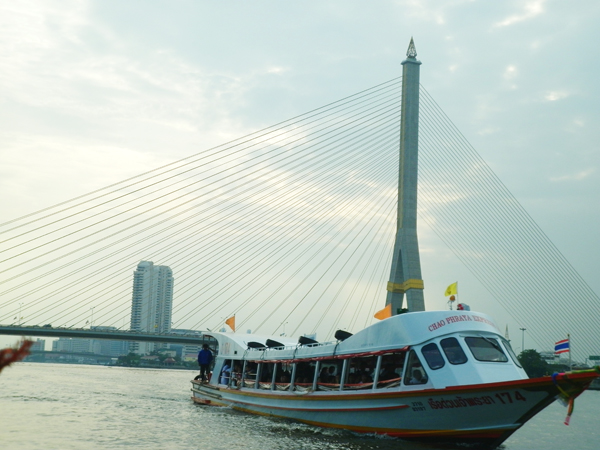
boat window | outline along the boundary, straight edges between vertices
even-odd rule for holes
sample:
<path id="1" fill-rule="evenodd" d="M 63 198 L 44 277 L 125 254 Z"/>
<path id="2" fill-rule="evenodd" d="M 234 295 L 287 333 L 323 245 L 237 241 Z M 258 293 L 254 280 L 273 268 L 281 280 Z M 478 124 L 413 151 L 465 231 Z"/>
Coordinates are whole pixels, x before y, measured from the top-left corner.
<path id="1" fill-rule="evenodd" d="M 229 384 L 232 367 L 231 368 L 232 361 L 230 360 L 225 360 L 221 368 L 219 378 L 219 383 L 222 384 L 227 385 Z"/>
<path id="2" fill-rule="evenodd" d="M 518 367 L 522 368 L 522 366 L 518 358 L 514 352 L 511 345 L 510 344 L 507 340 L 502 339 L 502 343 L 503 343 L 505 348 L 511 357 L 514 362 Z"/>
<path id="3" fill-rule="evenodd" d="M 259 382 L 259 389 L 271 389 L 272 381 L 273 374 L 276 369 L 276 365 L 273 363 L 261 363 L 261 366 Z"/>
<path id="4" fill-rule="evenodd" d="M 290 383 L 291 379 L 292 368 L 292 364 L 288 362 L 282 362 L 278 368 L 277 375 L 277 382 L 280 383 Z"/>
<path id="5" fill-rule="evenodd" d="M 306 391 L 310 388 L 312 388 L 315 370 L 316 364 L 315 362 L 298 362 L 296 370 L 296 376 L 294 384 L 294 389 L 298 391 Z"/>
<path id="6" fill-rule="evenodd" d="M 387 387 L 391 387 L 399 385 L 401 379 L 401 375 L 403 370 L 406 353 L 402 352 L 403 353 L 396 353 L 383 355 L 382 358 L 378 380 L 377 388 Z"/>
<path id="7" fill-rule="evenodd" d="M 495 339 L 480 337 L 466 337 L 465 340 L 474 357 L 479 361 L 498 362 L 507 362 L 508 359 Z"/>
<path id="8" fill-rule="evenodd" d="M 365 357 L 361 357 L 351 358 L 348 363 L 348 370 L 346 380 L 345 380 L 343 389 L 351 390 L 356 389 L 364 389 L 373 387 L 373 376 L 375 371 L 377 360 L 377 356 L 369 356 Z"/>
<path id="9" fill-rule="evenodd" d="M 449 362 L 454 365 L 463 364 L 467 362 L 467 357 L 459 343 L 457 339 L 453 337 L 447 338 L 440 341 L 440 344 Z"/>
<path id="10" fill-rule="evenodd" d="M 340 379 L 341 374 L 342 370 L 342 362 L 339 360 L 323 360 L 321 363 L 321 369 L 319 374 L 318 383 L 318 390 L 334 390 L 339 389 Z"/>
<path id="11" fill-rule="evenodd" d="M 284 391 L 289 389 L 291 380 L 291 376 L 293 368 L 292 364 L 288 362 L 282 362 L 277 365 L 275 387 L 276 390 Z"/>
<path id="12" fill-rule="evenodd" d="M 421 350 L 421 352 L 425 359 L 429 367 L 433 370 L 441 368 L 445 365 L 445 362 L 438 347 L 435 343 L 431 343 L 424 346 Z"/>
<path id="13" fill-rule="evenodd" d="M 244 387 L 248 387 L 255 388 L 256 376 L 258 367 L 257 363 L 253 362 L 247 362 L 245 372 L 243 376 Z"/>
<path id="14" fill-rule="evenodd" d="M 230 384 L 231 386 L 235 386 L 237 387 L 241 381 L 242 377 L 242 366 L 240 362 L 241 361 L 233 361 L 232 366 Z"/>
<path id="15" fill-rule="evenodd" d="M 419 385 L 427 383 L 428 379 L 427 375 L 415 351 L 411 350 L 408 356 L 407 365 L 404 378 L 404 385 Z"/>

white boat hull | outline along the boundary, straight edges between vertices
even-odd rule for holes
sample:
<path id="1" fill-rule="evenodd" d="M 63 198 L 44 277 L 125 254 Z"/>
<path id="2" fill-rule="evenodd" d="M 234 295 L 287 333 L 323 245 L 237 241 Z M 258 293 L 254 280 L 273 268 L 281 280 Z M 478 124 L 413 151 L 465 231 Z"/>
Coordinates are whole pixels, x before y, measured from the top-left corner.
<path id="1" fill-rule="evenodd" d="M 353 432 L 382 434 L 407 439 L 468 442 L 494 447 L 500 444 L 535 414 L 554 401 L 560 392 L 557 386 L 575 396 L 582 391 L 597 374 L 591 372 L 586 375 L 563 377 L 554 381 L 549 377 L 489 384 L 406 391 L 395 389 L 379 390 L 324 392 L 286 392 L 215 386 L 193 381 L 193 400 L 198 403 L 225 406 L 256 414 L 291 419 L 318 426 L 345 429 Z"/>

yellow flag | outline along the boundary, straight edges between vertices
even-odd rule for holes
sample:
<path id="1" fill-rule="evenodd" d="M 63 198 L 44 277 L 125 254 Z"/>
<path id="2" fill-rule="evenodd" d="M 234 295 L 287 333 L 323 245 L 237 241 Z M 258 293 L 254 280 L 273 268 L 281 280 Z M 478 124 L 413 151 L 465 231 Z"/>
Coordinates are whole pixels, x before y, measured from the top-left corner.
<path id="1" fill-rule="evenodd" d="M 374 314 L 374 317 L 380 320 L 383 320 L 392 316 L 392 305 L 390 302 L 386 307 L 379 311 Z"/>
<path id="2" fill-rule="evenodd" d="M 454 283 L 448 286 L 445 292 L 445 296 L 456 295 L 457 295 L 457 282 Z"/>
<path id="3" fill-rule="evenodd" d="M 225 321 L 225 325 L 226 323 L 235 333 L 235 315 Z"/>

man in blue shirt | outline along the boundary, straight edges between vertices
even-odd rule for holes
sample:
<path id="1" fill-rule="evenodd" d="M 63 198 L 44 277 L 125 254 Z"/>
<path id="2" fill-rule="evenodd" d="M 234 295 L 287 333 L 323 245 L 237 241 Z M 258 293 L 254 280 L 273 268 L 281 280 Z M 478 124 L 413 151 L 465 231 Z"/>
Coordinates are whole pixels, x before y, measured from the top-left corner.
<path id="1" fill-rule="evenodd" d="M 206 376 L 209 372 L 209 367 L 212 361 L 213 356 L 209 348 L 208 344 L 203 344 L 203 348 L 200 351 L 198 355 L 198 362 L 200 369 L 200 378 L 202 382 L 206 381 Z"/>

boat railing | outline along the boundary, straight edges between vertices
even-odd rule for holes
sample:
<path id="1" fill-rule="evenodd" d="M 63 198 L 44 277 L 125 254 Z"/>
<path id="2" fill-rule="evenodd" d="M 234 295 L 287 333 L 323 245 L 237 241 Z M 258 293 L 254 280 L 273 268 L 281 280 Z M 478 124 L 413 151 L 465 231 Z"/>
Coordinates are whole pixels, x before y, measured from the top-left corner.
<path id="1" fill-rule="evenodd" d="M 396 387 L 400 385 L 401 380 L 400 376 L 399 378 L 396 378 L 388 380 L 383 381 L 379 381 L 377 385 L 377 388 L 385 388 Z"/>
<path id="2" fill-rule="evenodd" d="M 349 384 L 344 384 L 343 390 L 358 390 L 373 389 L 375 383 L 371 382 L 365 382 L 367 383 Z M 376 384 L 378 389 L 396 387 L 400 385 L 401 377 L 384 381 L 380 381 Z M 317 383 L 317 390 L 326 391 L 336 391 L 340 390 L 340 384 L 336 383 Z M 296 383 L 294 386 L 294 390 L 300 392 L 306 392 L 312 390 L 312 383 Z M 286 391 L 290 389 L 292 383 L 275 383 L 275 390 L 280 391 Z M 259 382 L 258 388 L 262 390 L 272 390 L 272 382 Z M 249 379 L 244 379 L 243 387 L 248 388 L 254 388 L 256 384 L 255 379 Z"/>
<path id="3" fill-rule="evenodd" d="M 311 390 L 312 390 L 312 383 L 298 383 L 294 385 L 294 390 L 298 391 L 299 392 L 307 392 Z"/>
<path id="4" fill-rule="evenodd" d="M 265 390 L 271 390 L 272 385 L 271 382 L 259 382 L 258 387 L 258 389 Z M 255 385 L 256 381 L 253 379 L 245 379 L 244 382 L 243 387 L 248 388 L 255 388 L 256 384 Z M 279 390 L 284 390 L 286 389 L 281 389 L 277 386 L 275 387 Z"/>
<path id="5" fill-rule="evenodd" d="M 317 386 L 317 390 L 328 391 L 335 391 L 339 390 L 339 384 L 333 383 L 318 383 Z"/>
<path id="6" fill-rule="evenodd" d="M 343 390 L 358 390 L 373 389 L 373 382 L 366 382 L 368 383 L 350 384 L 344 384 L 342 391 Z M 323 391 L 340 391 L 340 384 L 336 383 L 318 383 L 317 389 Z"/>
<path id="7" fill-rule="evenodd" d="M 366 382 L 364 383 L 349 384 L 347 383 L 343 385 L 343 390 L 354 390 L 373 389 L 375 383 L 371 382 Z M 396 387 L 400 385 L 401 378 L 389 379 L 391 380 L 380 381 L 376 384 L 378 389 Z M 337 383 L 318 383 L 317 387 L 318 390 L 331 391 L 336 391 L 340 389 L 340 385 Z"/>
<path id="8" fill-rule="evenodd" d="M 372 389 L 373 387 L 373 382 L 364 382 L 366 383 L 352 384 L 344 384 L 343 390 L 353 390 Z"/>

